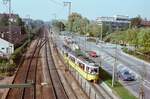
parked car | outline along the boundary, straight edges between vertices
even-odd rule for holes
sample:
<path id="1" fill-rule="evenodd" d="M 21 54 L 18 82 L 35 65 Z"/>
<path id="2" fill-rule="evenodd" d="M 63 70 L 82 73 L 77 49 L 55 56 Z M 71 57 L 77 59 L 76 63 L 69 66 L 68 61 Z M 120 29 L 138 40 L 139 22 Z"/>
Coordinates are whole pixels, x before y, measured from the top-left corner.
<path id="1" fill-rule="evenodd" d="M 127 70 L 126 69 L 118 72 L 118 77 L 124 81 L 134 81 L 135 79 L 135 75 Z"/>
<path id="2" fill-rule="evenodd" d="M 92 57 L 98 57 L 97 53 L 95 51 L 91 51 L 87 53 L 89 54 L 88 55 Z"/>

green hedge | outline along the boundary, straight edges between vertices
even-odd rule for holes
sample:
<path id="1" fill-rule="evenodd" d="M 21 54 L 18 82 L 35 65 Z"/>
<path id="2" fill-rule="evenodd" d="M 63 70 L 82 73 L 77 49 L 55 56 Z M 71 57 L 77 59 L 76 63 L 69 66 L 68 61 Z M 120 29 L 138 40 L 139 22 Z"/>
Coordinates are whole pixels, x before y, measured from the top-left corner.
<path id="1" fill-rule="evenodd" d="M 5 59 L 0 59 L 0 75 L 11 76 L 15 70 L 16 66 L 16 64 L 15 63 L 11 64 L 10 65 L 9 60 Z"/>
<path id="2" fill-rule="evenodd" d="M 11 54 L 11 59 L 15 61 L 16 60 L 21 57 L 23 53 L 24 53 L 29 42 L 28 39 L 23 45 L 16 49 L 12 55 Z"/>

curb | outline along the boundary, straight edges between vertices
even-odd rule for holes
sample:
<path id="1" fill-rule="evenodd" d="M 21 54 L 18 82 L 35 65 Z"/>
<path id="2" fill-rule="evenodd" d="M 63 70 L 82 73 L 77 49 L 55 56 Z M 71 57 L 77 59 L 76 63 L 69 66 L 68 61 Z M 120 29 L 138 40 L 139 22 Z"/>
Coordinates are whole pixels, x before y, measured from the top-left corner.
<path id="1" fill-rule="evenodd" d="M 126 53 L 122 51 L 120 53 L 128 57 L 135 59 L 136 61 L 140 61 L 144 63 L 146 65 L 150 66 L 150 63 L 141 59 L 138 58 L 132 55 Z"/>

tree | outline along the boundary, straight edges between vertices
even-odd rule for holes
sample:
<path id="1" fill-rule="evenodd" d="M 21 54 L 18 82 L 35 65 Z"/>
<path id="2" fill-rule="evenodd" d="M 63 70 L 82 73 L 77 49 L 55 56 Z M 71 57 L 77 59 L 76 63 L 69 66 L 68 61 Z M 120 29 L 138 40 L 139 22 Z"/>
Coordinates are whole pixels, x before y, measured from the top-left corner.
<path id="1" fill-rule="evenodd" d="M 89 31 L 86 31 L 89 29 L 87 29 L 90 22 L 89 21 L 87 18 L 83 18 L 80 14 L 76 13 L 72 13 L 69 17 L 69 18 L 66 28 L 67 26 L 67 30 L 73 32 L 77 32 L 84 35 L 85 34 Z"/>
<path id="2" fill-rule="evenodd" d="M 57 27 L 59 31 L 64 31 L 65 30 L 65 26 L 64 23 L 58 20 L 53 20 L 52 23 L 52 25 L 56 27 L 56 29 Z"/>
<path id="3" fill-rule="evenodd" d="M 22 20 L 18 15 L 16 18 L 16 21 L 15 25 L 23 27 L 24 26 L 24 22 Z"/>
<path id="4" fill-rule="evenodd" d="M 131 27 L 138 28 L 139 27 L 142 20 L 143 19 L 139 16 L 136 17 L 131 19 Z"/>
<path id="5" fill-rule="evenodd" d="M 129 29 L 126 31 L 127 35 L 126 38 L 129 43 L 135 45 L 135 48 L 137 48 L 139 44 L 138 33 L 139 33 L 139 29 Z"/>
<path id="6" fill-rule="evenodd" d="M 81 18 L 81 26 L 82 32 L 83 34 L 87 34 L 88 31 L 87 30 L 89 24 L 89 20 L 87 18 L 83 18 L 82 20 Z"/>
<path id="7" fill-rule="evenodd" d="M 146 52 L 150 52 L 150 29 L 142 29 L 139 33 L 138 40 L 139 38 L 139 45 L 144 48 L 143 51 Z"/>
<path id="8" fill-rule="evenodd" d="M 111 25 L 109 24 L 103 23 L 102 26 L 102 36 L 105 37 L 108 33 L 109 32 L 113 31 L 112 30 Z"/>
<path id="9" fill-rule="evenodd" d="M 100 35 L 101 31 L 101 27 L 99 25 L 94 22 L 93 22 L 89 24 L 88 28 L 88 32 L 90 36 L 99 37 L 100 37 L 101 33 Z"/>
<path id="10" fill-rule="evenodd" d="M 6 14 L 4 14 L 4 15 L 0 20 L 0 26 L 8 26 L 9 24 L 9 20 Z"/>
<path id="11" fill-rule="evenodd" d="M 82 20 L 82 16 L 80 14 L 76 13 L 72 13 L 69 17 L 68 24 L 68 26 L 67 26 L 70 32 L 71 31 L 76 31 L 74 30 L 73 29 L 74 24 L 75 26 L 74 22 L 78 23 L 76 21 L 80 20 L 81 18 Z"/>

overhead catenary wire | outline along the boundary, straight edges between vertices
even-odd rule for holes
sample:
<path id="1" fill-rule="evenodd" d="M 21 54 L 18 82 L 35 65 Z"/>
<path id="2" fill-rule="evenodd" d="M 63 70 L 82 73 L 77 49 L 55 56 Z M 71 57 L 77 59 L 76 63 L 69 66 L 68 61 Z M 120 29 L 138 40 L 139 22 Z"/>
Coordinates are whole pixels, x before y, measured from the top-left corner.
<path id="1" fill-rule="evenodd" d="M 61 10 L 58 11 L 51 14 L 54 15 L 55 13 L 55 19 L 58 18 L 58 15 L 62 14 L 62 13 L 64 9 L 64 5 L 63 1 L 61 2 L 62 1 L 59 2 L 55 0 L 50 0 L 51 3 L 52 1 L 52 3 L 57 5 L 61 7 L 62 7 Z"/>
<path id="2" fill-rule="evenodd" d="M 63 4 L 55 0 L 50 0 L 51 2 L 55 4 L 63 7 Z"/>

